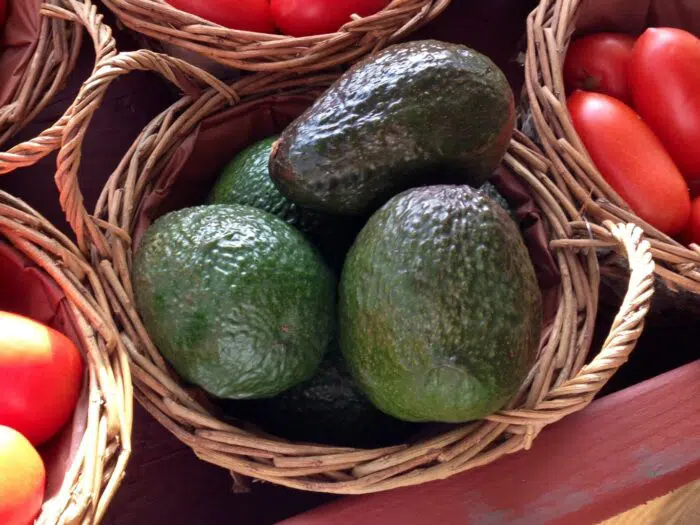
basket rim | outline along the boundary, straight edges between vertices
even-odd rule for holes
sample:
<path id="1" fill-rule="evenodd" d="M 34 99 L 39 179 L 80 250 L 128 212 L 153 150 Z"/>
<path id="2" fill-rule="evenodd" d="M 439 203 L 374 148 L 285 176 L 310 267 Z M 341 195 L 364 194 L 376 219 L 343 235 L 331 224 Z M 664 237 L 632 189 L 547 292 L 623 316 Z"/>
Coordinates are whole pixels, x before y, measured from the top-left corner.
<path id="1" fill-rule="evenodd" d="M 41 21 L 38 41 L 32 57 L 24 71 L 12 101 L 0 109 L 7 119 L 0 135 L 0 146 L 21 130 L 52 102 L 66 84 L 70 75 L 74 70 L 83 43 L 83 31 L 87 32 L 92 41 L 96 54 L 95 65 L 103 58 L 116 54 L 116 45 L 109 27 L 105 24 L 90 0 L 43 0 L 41 7 Z M 70 108 L 54 123 L 35 137 L 0 152 L 0 175 L 11 172 L 22 167 L 32 165 L 59 147 L 63 129 L 69 117 Z M 66 49 L 56 46 L 57 42 L 61 42 Z"/>
<path id="2" fill-rule="evenodd" d="M 173 376 L 147 334 L 135 310 L 130 277 L 131 229 L 139 200 L 165 155 L 173 154 L 173 142 L 182 140 L 199 119 L 239 102 L 288 90 L 327 85 L 328 76 L 283 78 L 266 74 L 247 77 L 227 87 L 206 72 L 177 59 L 144 50 L 120 55 L 104 62 L 98 83 L 86 83 L 81 96 L 82 111 L 77 111 L 65 134 L 56 179 L 68 220 L 107 290 L 113 314 L 130 357 L 136 390 L 135 397 L 159 422 L 203 459 L 236 473 L 303 490 L 350 494 L 380 491 L 446 477 L 489 462 L 509 453 L 528 448 L 543 427 L 587 406 L 617 368 L 625 362 L 640 336 L 653 291 L 653 266 L 648 245 L 635 226 L 608 223 L 603 228 L 584 222 L 566 196 L 546 176 L 550 164 L 527 138 L 517 132 L 504 162 L 527 183 L 547 220 L 562 279 L 558 313 L 554 322 L 543 330 L 539 361 L 522 387 L 516 407 L 497 412 L 485 420 L 461 425 L 439 436 L 414 444 L 370 450 L 295 443 L 249 432 L 215 419 Z M 93 216 L 83 208 L 78 179 L 81 139 L 111 79 L 141 68 L 156 71 L 179 84 L 184 73 L 210 86 L 197 96 L 185 96 L 154 119 L 137 138 L 105 186 Z M 597 312 L 599 273 L 594 250 L 596 246 L 617 247 L 628 256 L 632 270 L 629 291 L 605 345 L 589 365 L 585 365 Z"/>
<path id="3" fill-rule="evenodd" d="M 131 432 L 133 420 L 133 392 L 127 355 L 109 315 L 106 295 L 96 274 L 71 240 L 27 204 L 5 192 L 0 190 L 0 237 L 53 280 L 64 294 L 84 358 L 88 389 L 86 427 L 77 453 L 57 494 L 51 498 L 51 505 L 45 504 L 37 520 L 39 524 L 56 524 L 80 519 L 81 523 L 99 523 L 122 480 L 131 452 Z"/>
<path id="4" fill-rule="evenodd" d="M 566 189 L 572 199 L 582 206 L 590 220 L 599 224 L 606 220 L 621 221 L 637 224 L 644 231 L 652 246 L 657 276 L 665 282 L 671 291 L 683 290 L 700 295 L 700 245 L 685 246 L 659 231 L 634 214 L 623 200 L 604 179 L 596 167 L 574 128 L 567 108 L 563 80 L 562 65 L 569 42 L 574 34 L 577 18 L 584 0 L 540 0 L 539 4 L 529 15 L 527 21 L 527 49 L 525 57 L 525 87 L 528 105 L 539 141 L 552 164 L 552 174 L 557 185 Z"/>
<path id="5" fill-rule="evenodd" d="M 289 71 L 304 72 L 319 71 L 350 63 L 367 54 L 372 53 L 418 29 L 438 16 L 448 7 L 452 0 L 393 0 L 378 13 L 364 18 L 357 16 L 334 33 L 304 37 L 252 32 L 227 28 L 171 6 L 166 0 L 103 0 L 104 5 L 116 15 L 120 23 L 136 32 L 161 42 L 175 45 L 202 55 L 226 66 L 247 71 Z"/>

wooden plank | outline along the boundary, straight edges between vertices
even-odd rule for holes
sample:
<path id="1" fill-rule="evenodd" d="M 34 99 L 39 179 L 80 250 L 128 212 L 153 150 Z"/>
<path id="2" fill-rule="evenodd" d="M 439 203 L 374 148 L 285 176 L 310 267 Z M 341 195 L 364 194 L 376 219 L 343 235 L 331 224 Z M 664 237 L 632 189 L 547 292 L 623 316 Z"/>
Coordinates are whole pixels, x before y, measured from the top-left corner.
<path id="1" fill-rule="evenodd" d="M 422 525 L 590 525 L 601 521 L 700 478 L 700 360 L 597 401 L 583 412 L 572 416 L 548 428 L 538 437 L 531 451 L 518 453 L 485 467 L 442 481 L 380 494 L 343 499 L 284 521 L 279 525 L 397 525 L 401 524 Z"/>
<path id="2" fill-rule="evenodd" d="M 672 492 L 606 521 L 599 525 L 697 525 L 700 521 L 700 481 L 696 481 Z"/>

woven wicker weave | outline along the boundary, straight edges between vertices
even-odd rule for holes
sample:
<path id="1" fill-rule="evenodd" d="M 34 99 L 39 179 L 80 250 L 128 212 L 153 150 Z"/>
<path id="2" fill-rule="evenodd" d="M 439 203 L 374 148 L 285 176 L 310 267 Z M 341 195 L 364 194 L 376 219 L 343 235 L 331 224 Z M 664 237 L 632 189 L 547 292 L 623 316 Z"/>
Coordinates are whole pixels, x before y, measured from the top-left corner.
<path id="1" fill-rule="evenodd" d="M 43 525 L 51 525 L 72 523 L 95 524 L 99 522 L 122 479 L 131 449 L 130 439 L 132 423 L 132 388 L 127 355 L 110 318 L 105 314 L 109 312 L 108 301 L 97 276 L 72 242 L 30 207 L 4 192 L 0 192 L 0 239 L 6 241 L 48 275 L 64 293 L 77 331 L 88 374 L 86 404 L 87 421 L 78 452 L 69 468 L 58 493 L 42 510 L 37 523 Z"/>
<path id="2" fill-rule="evenodd" d="M 91 0 L 46 0 L 41 9 L 42 19 L 39 39 L 30 62 L 24 72 L 12 102 L 0 109 L 0 147 L 4 144 L 48 106 L 65 84 L 76 63 L 82 42 L 82 28 L 86 29 L 93 42 L 97 60 L 116 54 L 115 44 L 110 28 L 102 22 L 102 16 L 98 14 Z M 0 175 L 21 167 L 33 164 L 59 147 L 61 135 L 68 118 L 67 112 L 57 122 L 33 139 L 16 145 L 5 151 L 0 151 Z"/>
<path id="3" fill-rule="evenodd" d="M 529 16 L 527 26 L 528 44 L 526 58 L 526 86 L 533 123 L 545 153 L 552 163 L 552 174 L 559 188 L 579 203 L 591 219 L 600 223 L 605 220 L 621 221 L 635 223 L 643 229 L 651 244 L 653 255 L 656 261 L 656 272 L 668 289 L 697 295 L 695 302 L 700 301 L 700 245 L 683 246 L 638 218 L 603 178 L 591 160 L 581 140 L 574 129 L 567 110 L 562 71 L 563 63 L 571 36 L 575 33 L 577 17 L 582 4 L 582 0 L 542 0 L 539 5 Z M 611 267 L 610 274 L 616 271 Z"/>
<path id="4" fill-rule="evenodd" d="M 543 330 L 539 359 L 510 409 L 503 410 L 482 421 L 456 427 L 439 436 L 414 443 L 375 450 L 360 450 L 289 442 L 237 428 L 216 419 L 188 393 L 179 378 L 171 374 L 147 334 L 135 310 L 130 275 L 132 255 L 131 237 L 140 200 L 176 147 L 204 117 L 218 113 L 234 103 L 286 89 L 325 85 L 329 78 L 320 77 L 282 81 L 275 75 L 252 76 L 228 87 L 187 63 L 147 51 L 121 54 L 106 61 L 80 94 L 79 107 L 66 131 L 57 176 L 63 207 L 84 251 L 89 253 L 108 293 L 112 310 L 131 358 L 137 398 L 150 413 L 202 459 L 232 471 L 235 477 L 246 476 L 304 490 L 344 494 L 369 493 L 439 479 L 493 461 L 503 455 L 528 448 L 543 427 L 585 407 L 629 355 L 640 336 L 651 296 L 653 267 L 648 244 L 637 227 L 607 223 L 605 227 L 589 226 L 547 176 L 548 162 L 523 135 L 517 134 L 504 161 L 530 189 L 543 214 L 562 279 L 555 319 Z M 77 180 L 83 135 L 111 80 L 132 70 L 156 70 L 175 83 L 184 78 L 180 71 L 211 86 L 196 98 L 184 97 L 151 122 L 140 135 L 106 185 L 93 216 L 86 214 Z M 627 258 L 632 269 L 628 291 L 605 344 L 590 363 L 586 364 L 597 311 L 599 273 L 593 248 L 597 246 L 615 247 Z"/>
<path id="5" fill-rule="evenodd" d="M 301 38 L 228 29 L 170 6 L 166 0 L 103 0 L 125 26 L 140 34 L 190 50 L 230 67 L 250 71 L 292 71 L 300 72 L 317 71 L 352 62 L 397 40 L 425 24 L 440 14 L 449 4 L 451 0 L 394 0 L 383 11 L 368 17 L 355 19 L 344 26 L 336 33 Z"/>

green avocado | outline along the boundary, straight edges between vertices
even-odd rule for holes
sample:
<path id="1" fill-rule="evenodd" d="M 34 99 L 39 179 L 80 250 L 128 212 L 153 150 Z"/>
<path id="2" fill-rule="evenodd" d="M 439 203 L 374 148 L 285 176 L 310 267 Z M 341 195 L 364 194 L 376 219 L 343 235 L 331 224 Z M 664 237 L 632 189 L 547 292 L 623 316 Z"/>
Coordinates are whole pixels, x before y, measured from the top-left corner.
<path id="1" fill-rule="evenodd" d="M 486 182 L 479 188 L 479 192 L 491 199 L 508 213 L 511 218 L 517 224 L 519 220 L 515 211 L 492 183 Z"/>
<path id="2" fill-rule="evenodd" d="M 438 185 L 411 189 L 394 197 L 372 216 L 357 238 L 347 257 L 340 283 L 339 317 L 341 349 L 350 370 L 364 392 L 379 409 L 399 419 L 417 422 L 460 422 L 482 418 L 505 406 L 513 397 L 535 362 L 542 325 L 542 299 L 534 269 L 518 228 L 502 208 L 469 186 Z"/>
<path id="3" fill-rule="evenodd" d="M 487 57 L 461 45 L 429 40 L 394 45 L 356 64 L 343 75 L 303 114 L 286 129 L 274 146 L 270 160 L 270 175 L 282 194 L 302 206 L 324 212 L 351 215 L 372 212 L 392 196 L 409 187 L 448 182 L 478 187 L 490 177 L 507 149 L 515 122 L 514 96 L 503 72 Z"/>
<path id="4" fill-rule="evenodd" d="M 273 398 L 247 401 L 229 401 L 222 407 L 227 414 L 256 423 L 270 433 L 291 440 L 357 447 L 378 447 L 397 443 L 416 431 L 416 426 L 393 418 L 376 409 L 359 388 L 347 370 L 338 348 L 328 351 L 316 374 L 309 380 L 294 387 Z"/>
<path id="5" fill-rule="evenodd" d="M 302 232 L 320 251 L 331 267 L 340 269 L 346 254 L 364 223 L 360 218 L 328 215 L 303 208 L 281 194 L 270 178 L 268 166 L 273 144 L 279 137 L 273 136 L 252 145 L 238 154 L 223 170 L 209 198 L 209 204 L 240 204 L 247 205 L 263 210 L 279 217 Z"/>
<path id="6" fill-rule="evenodd" d="M 240 205 L 208 205 L 175 211 L 160 218 L 148 229 L 135 256 L 132 273 L 137 308 L 150 335 L 162 354 L 182 377 L 216 397 L 239 399 L 271 397 L 308 379 L 314 374 L 335 332 L 335 279 L 317 252 L 300 233 L 277 217 L 252 207 Z"/>
<path id="7" fill-rule="evenodd" d="M 302 208 L 282 195 L 271 180 L 269 174 L 268 165 L 273 143 L 277 140 L 278 136 L 272 136 L 250 146 L 237 155 L 224 169 L 211 193 L 209 200 L 209 204 L 239 204 L 248 205 L 268 212 L 281 218 L 304 233 L 312 236 L 317 235 L 323 230 L 324 222 L 329 219 L 326 215 Z"/>

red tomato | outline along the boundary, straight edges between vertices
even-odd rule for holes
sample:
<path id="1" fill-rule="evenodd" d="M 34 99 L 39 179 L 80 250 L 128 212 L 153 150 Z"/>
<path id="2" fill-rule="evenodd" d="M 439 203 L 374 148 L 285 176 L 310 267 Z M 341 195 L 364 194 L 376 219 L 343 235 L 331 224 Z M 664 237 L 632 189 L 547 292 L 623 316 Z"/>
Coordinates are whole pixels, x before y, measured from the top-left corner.
<path id="1" fill-rule="evenodd" d="M 632 102 L 628 84 L 628 67 L 635 39 L 629 35 L 613 33 L 600 33 L 579 38 L 570 44 L 565 61 L 563 72 L 566 89 L 569 93 L 577 89 L 603 93 L 614 97 L 627 103 Z"/>
<path id="2" fill-rule="evenodd" d="M 678 167 L 688 181 L 700 181 L 700 39 L 683 30 L 668 28 L 652 28 L 645 31 L 634 46 L 629 72 L 630 85 L 636 109 L 660 139 Z"/>
<path id="3" fill-rule="evenodd" d="M 692 202 L 692 206 L 690 218 L 686 227 L 680 238 L 684 242 L 688 244 L 692 243 L 700 245 L 700 197 L 696 197 Z"/>
<path id="4" fill-rule="evenodd" d="M 195 15 L 225 27 L 233 29 L 266 33 L 271 33 L 275 32 L 270 10 L 270 0 L 166 0 L 169 4 L 178 9 Z"/>
<path id="5" fill-rule="evenodd" d="M 61 427 L 67 423 L 75 408 L 82 384 L 82 359 L 74 344 L 65 336 L 50 328 L 27 318 L 0 311 L 0 425 L 8 426 L 22 433 L 35 445 L 43 443 L 56 434 Z"/>
<path id="6" fill-rule="evenodd" d="M 390 0 L 271 0 L 272 16 L 277 27 L 285 34 L 297 37 L 330 33 L 335 32 L 346 23 L 351 21 L 351 15 L 356 14 L 364 17 L 377 13 L 389 4 Z"/>
<path id="7" fill-rule="evenodd" d="M 686 182 L 659 140 L 651 130 L 633 110 L 618 100 L 602 94 L 577 91 L 569 98 L 568 105 L 574 126 L 595 164 L 607 182 L 625 200 L 638 216 L 664 233 L 671 235 L 679 233 L 686 226 L 690 211 L 690 196 Z"/>
<path id="8" fill-rule="evenodd" d="M 40 510 L 43 503 L 45 486 L 45 467 L 39 454 L 27 439 L 18 432 L 8 427 L 0 426 L 0 522 L 4 525 L 29 525 L 33 523 Z"/>

